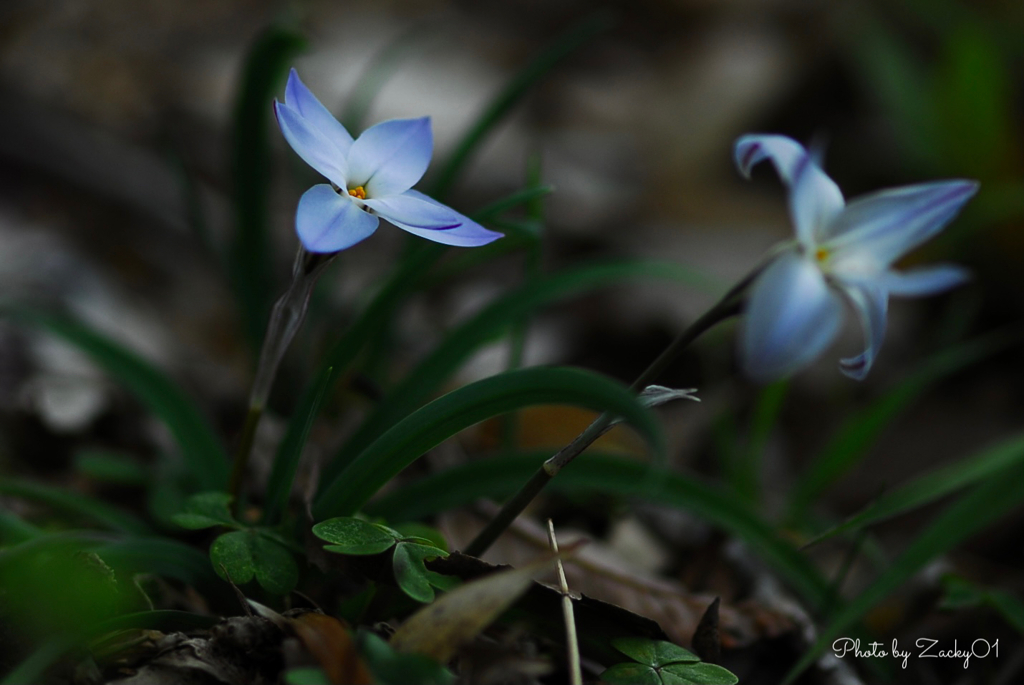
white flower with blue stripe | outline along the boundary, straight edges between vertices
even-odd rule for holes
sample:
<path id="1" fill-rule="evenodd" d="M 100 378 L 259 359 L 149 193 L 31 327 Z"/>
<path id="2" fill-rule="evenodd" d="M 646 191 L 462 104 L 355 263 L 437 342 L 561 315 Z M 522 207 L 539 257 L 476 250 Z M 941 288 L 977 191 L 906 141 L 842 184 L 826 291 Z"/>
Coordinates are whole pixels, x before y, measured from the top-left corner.
<path id="1" fill-rule="evenodd" d="M 966 281 L 969 274 L 958 266 L 940 265 L 899 272 L 891 267 L 897 260 L 941 231 L 977 191 L 978 183 L 967 180 L 938 181 L 882 190 L 845 203 L 842 192 L 801 145 L 785 136 L 753 134 L 741 137 L 735 144 L 735 159 L 740 170 L 748 179 L 752 167 L 766 159 L 772 162 L 789 191 L 789 208 L 797 239 L 783 250 L 753 282 L 739 336 L 740 360 L 745 371 L 756 380 L 769 381 L 792 374 L 817 359 L 834 340 L 844 319 L 844 299 L 852 305 L 860 320 L 866 341 L 863 353 L 839 360 L 842 373 L 859 380 L 865 378 L 884 340 L 889 296 L 925 296 L 945 291 Z"/>

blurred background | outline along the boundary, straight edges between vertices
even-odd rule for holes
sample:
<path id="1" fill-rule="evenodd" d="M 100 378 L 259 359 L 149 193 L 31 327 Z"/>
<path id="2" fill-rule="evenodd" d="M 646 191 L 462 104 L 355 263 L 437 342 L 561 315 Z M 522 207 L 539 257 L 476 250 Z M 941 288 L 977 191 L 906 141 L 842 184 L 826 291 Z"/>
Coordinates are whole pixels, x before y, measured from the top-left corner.
<path id="1" fill-rule="evenodd" d="M 888 341 L 869 379 L 859 384 L 840 375 L 835 360 L 859 349 L 860 331 L 852 323 L 835 349 L 783 389 L 758 389 L 735 374 L 733 328 L 719 328 L 661 379 L 667 385 L 699 388 L 703 403 L 664 410 L 678 464 L 714 475 L 754 441 L 760 456 L 756 495 L 767 516 L 780 515 L 781 496 L 847 417 L 885 395 L 937 353 L 987 334 L 1012 336 L 1024 308 L 1024 7 L 1018 0 L 840 0 L 649 0 L 597 3 L 579 0 L 309 2 L 4 0 L 0 13 L 0 298 L 60 304 L 172 372 L 232 436 L 241 420 L 261 327 L 248 321 L 231 293 L 241 277 L 222 268 L 235 228 L 234 116 L 246 56 L 270 26 L 284 26 L 306 38 L 293 63 L 310 89 L 356 131 L 383 119 L 430 115 L 440 161 L 512 76 L 557 38 L 600 12 L 609 26 L 559 64 L 474 156 L 446 199 L 467 214 L 524 186 L 531 158 L 555 191 L 545 202 L 543 272 L 595 258 L 640 256 L 692 267 L 700 287 L 669 284 L 619 287 L 548 310 L 529 327 L 526 363 L 576 363 L 629 381 L 683 327 L 754 266 L 767 248 L 791 235 L 783 186 L 767 164 L 746 183 L 732 165 L 731 143 L 744 132 L 777 132 L 826 148 L 825 167 L 849 198 L 878 188 L 941 178 L 978 178 L 982 191 L 942 236 L 910 256 L 906 263 L 955 261 L 973 269 L 972 284 L 940 298 L 892 303 Z M 0 460 L 6 470 L 55 479 L 83 444 L 151 453 L 163 438 L 136 404 L 67 347 L 0 322 Z M 951 462 L 1021 427 L 1024 392 L 1020 346 L 1007 343 L 931 380 L 826 500 L 828 517 L 846 517 L 889 485 L 936 464 Z M 387 228 L 343 255 L 324 280 L 309 328 L 289 358 L 273 402 L 283 415 L 331 342 L 402 249 L 401 232 Z M 524 278 L 521 259 L 476 271 L 417 300 L 391 335 L 398 367 L 366 371 L 370 382 L 384 385 L 455 322 Z M 283 291 L 297 244 L 292 224 L 297 198 L 316 179 L 274 130 L 266 207 L 271 280 L 253 285 L 269 298 Z M 968 558 L 990 580 L 1020 591 L 1019 519 L 971 543 Z M 523 424 L 522 443 L 549 446 L 576 434 L 578 418 L 551 413 Z M 463 381 L 502 369 L 507 352 L 500 345 L 473 360 Z M 752 427 L 763 412 L 776 412 L 777 428 L 760 437 Z M 897 542 L 912 530 L 904 520 L 881 531 Z M 358 86 L 372 67 L 379 91 Z"/>

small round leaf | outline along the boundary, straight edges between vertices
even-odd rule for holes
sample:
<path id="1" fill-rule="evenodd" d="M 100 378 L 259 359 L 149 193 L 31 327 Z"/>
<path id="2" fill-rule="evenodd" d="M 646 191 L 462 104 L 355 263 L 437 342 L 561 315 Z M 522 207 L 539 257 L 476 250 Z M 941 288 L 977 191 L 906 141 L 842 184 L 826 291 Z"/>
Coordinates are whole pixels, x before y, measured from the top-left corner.
<path id="1" fill-rule="evenodd" d="M 220 536 L 214 541 L 210 548 L 210 558 L 216 572 L 220 577 L 237 585 L 241 585 L 250 581 L 254 577 L 255 571 L 249 539 L 249 533 L 244 531 L 233 531 Z"/>
<path id="2" fill-rule="evenodd" d="M 663 685 L 657 672 L 649 666 L 638 663 L 620 663 L 612 666 L 604 671 L 600 677 L 601 681 L 613 685 Z"/>
<path id="3" fill-rule="evenodd" d="M 631 637 L 624 637 L 611 640 L 613 646 L 620 652 L 641 663 L 657 668 L 673 663 L 684 662 L 699 662 L 700 658 L 691 652 L 670 642 Z"/>
<path id="4" fill-rule="evenodd" d="M 312 530 L 316 536 L 332 544 L 325 546 L 326 550 L 342 554 L 355 555 L 369 555 L 378 554 L 391 548 L 400 536 L 394 531 L 386 527 L 351 517 L 339 517 L 326 520 L 315 525 Z"/>
<path id="5" fill-rule="evenodd" d="M 672 663 L 660 669 L 661 680 L 664 685 L 734 685 L 739 682 L 738 678 L 731 672 L 723 667 L 708 663 L 699 662 L 697 663 Z"/>
<path id="6" fill-rule="evenodd" d="M 424 564 L 426 559 L 442 556 L 447 556 L 447 552 L 436 547 L 412 543 L 403 542 L 398 544 L 395 550 L 393 560 L 393 569 L 396 581 L 401 589 L 410 597 L 418 601 L 426 603 L 430 602 L 435 598 L 431 580 L 433 576 L 438 575 L 427 570 Z"/>

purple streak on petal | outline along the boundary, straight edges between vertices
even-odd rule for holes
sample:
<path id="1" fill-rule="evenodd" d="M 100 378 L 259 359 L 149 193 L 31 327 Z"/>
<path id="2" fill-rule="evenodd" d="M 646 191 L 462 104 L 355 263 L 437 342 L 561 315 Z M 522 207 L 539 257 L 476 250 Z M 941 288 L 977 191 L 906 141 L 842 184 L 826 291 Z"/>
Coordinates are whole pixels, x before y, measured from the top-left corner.
<path id="1" fill-rule="evenodd" d="M 797 164 L 807 156 L 807 152 L 799 143 L 785 136 L 769 134 L 749 134 L 741 137 L 735 142 L 734 153 L 735 160 L 740 172 L 749 179 L 753 166 L 766 159 L 772 161 L 785 184 L 790 185 L 795 174 Z"/>
<path id="2" fill-rule="evenodd" d="M 365 204 L 376 212 L 380 216 L 388 221 L 395 222 L 419 228 L 438 230 L 451 229 L 458 226 L 462 223 L 458 213 L 443 205 L 402 194 L 379 199 L 365 199 Z"/>
<path id="3" fill-rule="evenodd" d="M 829 288 L 815 263 L 793 252 L 786 252 L 777 258 L 754 283 L 739 337 L 741 363 L 747 373 L 756 380 L 767 382 L 790 374 L 809 364 L 824 351 L 837 334 L 843 315 L 842 301 Z"/>
<path id="4" fill-rule="evenodd" d="M 474 247 L 484 245 L 504 236 L 503 234 L 487 229 L 475 222 L 428 196 L 415 190 L 407 190 L 402 196 L 417 199 L 444 209 L 458 217 L 460 223 L 456 227 L 441 230 L 420 228 L 402 223 L 389 219 L 395 225 L 415 235 L 443 244 L 462 247 Z"/>
<path id="5" fill-rule="evenodd" d="M 293 108 L 286 104 L 275 101 L 274 106 L 278 123 L 286 140 L 296 153 L 313 168 L 341 188 L 346 187 L 347 167 L 344 155 L 334 143 L 315 128 Z"/>
<path id="6" fill-rule="evenodd" d="M 368 197 L 376 199 L 403 193 L 420 180 L 428 167 L 433 149 L 433 140 L 429 118 L 424 117 L 418 119 L 392 120 L 379 123 L 363 132 L 352 145 L 348 160 L 352 185 L 364 186 Z"/>
<path id="7" fill-rule="evenodd" d="M 861 259 L 866 255 L 882 268 L 888 266 L 905 254 L 934 236 L 952 220 L 978 189 L 977 182 L 962 180 L 951 180 L 908 186 L 880 191 L 851 201 L 832 226 L 828 245 L 835 249 L 838 258 L 844 253 L 850 253 L 852 259 Z"/>
<path id="8" fill-rule="evenodd" d="M 940 293 L 963 284 L 970 279 L 970 273 L 965 269 L 955 265 L 937 265 L 900 272 L 890 270 L 884 273 L 879 280 L 879 284 L 891 295 L 895 296 L 914 297 L 925 296 Z"/>
<path id="9" fill-rule="evenodd" d="M 844 203 L 843 196 L 837 185 L 822 170 L 802 145 L 782 135 L 750 134 L 737 139 L 734 152 L 737 165 L 742 174 L 749 178 L 752 167 L 764 160 L 770 160 L 774 165 L 780 177 L 789 188 L 789 203 L 791 216 L 797 237 L 806 246 L 812 249 L 831 222 L 840 212 Z"/>
<path id="10" fill-rule="evenodd" d="M 857 356 L 840 360 L 840 370 L 846 375 L 857 380 L 862 380 L 866 377 L 881 346 L 886 332 L 888 294 L 878 283 L 855 286 L 844 286 L 843 290 L 853 305 L 860 319 L 866 342 L 865 350 Z"/>
<path id="11" fill-rule="evenodd" d="M 294 109 L 312 127 L 318 130 L 321 134 L 332 142 L 343 155 L 347 154 L 353 142 L 353 138 L 345 128 L 313 94 L 303 83 L 293 67 L 290 72 L 285 91 L 285 104 Z"/>
<path id="12" fill-rule="evenodd" d="M 299 202 L 296 217 L 296 229 L 303 246 L 311 252 L 330 253 L 345 249 L 369 237 L 376 229 L 379 223 L 378 218 L 360 209 L 353 201 L 341 196 L 328 184 L 320 184 L 314 186 L 304 193 Z"/>

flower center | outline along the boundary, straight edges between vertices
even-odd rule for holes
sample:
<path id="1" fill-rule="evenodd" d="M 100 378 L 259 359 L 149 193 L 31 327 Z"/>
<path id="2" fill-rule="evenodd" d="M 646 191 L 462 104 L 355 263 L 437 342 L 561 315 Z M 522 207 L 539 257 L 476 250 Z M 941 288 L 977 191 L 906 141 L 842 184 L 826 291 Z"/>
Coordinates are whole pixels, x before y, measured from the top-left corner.
<path id="1" fill-rule="evenodd" d="M 829 258 L 830 254 L 828 249 L 820 247 L 816 249 L 814 256 L 817 261 L 823 263 Z"/>
<path id="2" fill-rule="evenodd" d="M 351 196 L 361 200 L 366 200 L 366 192 L 364 186 L 360 186 L 348 190 L 348 194 Z"/>

